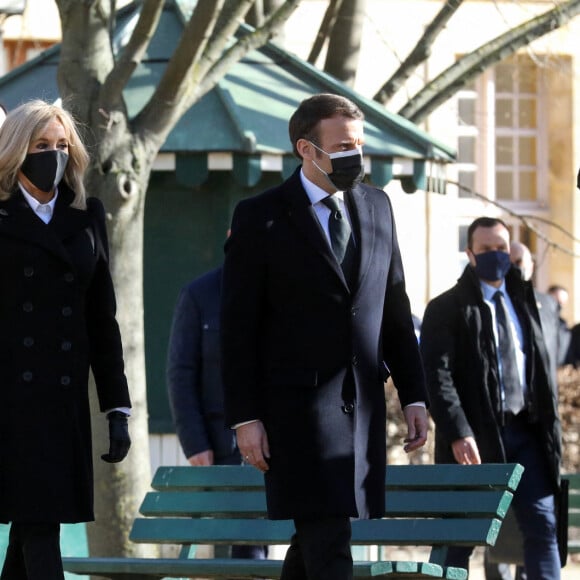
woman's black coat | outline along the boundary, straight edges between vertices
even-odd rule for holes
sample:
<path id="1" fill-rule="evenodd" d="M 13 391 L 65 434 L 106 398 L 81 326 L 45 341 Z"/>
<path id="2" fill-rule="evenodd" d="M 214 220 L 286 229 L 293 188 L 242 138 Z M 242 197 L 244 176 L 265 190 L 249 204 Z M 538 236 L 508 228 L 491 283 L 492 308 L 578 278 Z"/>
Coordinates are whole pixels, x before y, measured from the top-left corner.
<path id="1" fill-rule="evenodd" d="M 103 206 L 96 198 L 89 199 L 87 211 L 70 208 L 74 193 L 62 182 L 51 221 L 47 225 L 39 219 L 18 189 L 7 201 L 0 202 L 0 521 L 39 522 L 77 522 L 93 520 L 93 478 L 88 390 L 89 366 L 94 371 L 101 410 L 131 406 L 124 370 L 119 329 L 115 317 L 115 298 L 107 258 L 107 245 Z"/>

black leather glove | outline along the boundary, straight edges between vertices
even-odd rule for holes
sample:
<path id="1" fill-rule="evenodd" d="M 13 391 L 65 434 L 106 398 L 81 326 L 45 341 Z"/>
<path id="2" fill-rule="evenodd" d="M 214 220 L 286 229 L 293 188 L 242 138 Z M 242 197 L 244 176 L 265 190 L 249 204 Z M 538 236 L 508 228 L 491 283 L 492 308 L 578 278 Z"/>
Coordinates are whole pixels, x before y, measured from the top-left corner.
<path id="1" fill-rule="evenodd" d="M 112 411 L 107 414 L 107 418 L 109 422 L 109 439 L 110 445 L 108 454 L 101 455 L 101 459 L 109 463 L 116 463 L 122 461 L 127 455 L 131 445 L 131 442 L 128 430 L 128 417 L 125 413 L 118 411 Z"/>

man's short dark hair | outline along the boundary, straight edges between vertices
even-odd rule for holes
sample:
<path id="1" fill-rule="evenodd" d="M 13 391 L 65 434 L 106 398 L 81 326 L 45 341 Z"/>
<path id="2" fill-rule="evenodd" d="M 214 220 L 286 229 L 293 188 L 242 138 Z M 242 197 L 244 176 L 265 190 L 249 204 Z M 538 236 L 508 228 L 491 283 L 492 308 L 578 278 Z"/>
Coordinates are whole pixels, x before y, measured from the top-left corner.
<path id="1" fill-rule="evenodd" d="M 297 150 L 296 145 L 298 140 L 303 138 L 317 143 L 318 139 L 318 123 L 322 120 L 338 116 L 342 116 L 350 119 L 359 120 L 364 120 L 364 115 L 358 106 L 348 99 L 339 95 L 327 93 L 321 93 L 308 98 L 302 101 L 298 108 L 291 117 L 289 123 L 289 134 L 295 155 L 301 157 Z"/>
<path id="2" fill-rule="evenodd" d="M 467 245 L 468 249 L 472 250 L 473 235 L 474 231 L 479 227 L 486 228 L 491 228 L 496 226 L 501 225 L 508 229 L 506 223 L 502 220 L 498 218 L 488 217 L 479 217 L 472 222 L 468 229 L 467 236 Z"/>

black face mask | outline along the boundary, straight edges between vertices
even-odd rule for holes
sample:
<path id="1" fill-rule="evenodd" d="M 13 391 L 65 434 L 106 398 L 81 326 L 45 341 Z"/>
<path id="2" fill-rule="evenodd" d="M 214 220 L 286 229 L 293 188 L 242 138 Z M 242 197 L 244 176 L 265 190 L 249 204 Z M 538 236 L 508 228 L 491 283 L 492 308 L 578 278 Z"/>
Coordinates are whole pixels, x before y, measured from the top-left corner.
<path id="1" fill-rule="evenodd" d="M 68 161 L 68 154 L 61 150 L 51 150 L 37 153 L 28 153 L 21 167 L 22 173 L 28 178 L 33 185 L 43 192 L 49 192 L 53 190 L 63 178 Z"/>
<path id="2" fill-rule="evenodd" d="M 347 151 L 334 153 L 328 153 L 313 143 L 314 147 L 325 154 L 330 158 L 332 167 L 332 173 L 328 174 L 323 170 L 313 161 L 316 168 L 323 173 L 338 190 L 343 191 L 351 189 L 356 185 L 361 182 L 365 175 L 362 151 L 360 147 Z"/>

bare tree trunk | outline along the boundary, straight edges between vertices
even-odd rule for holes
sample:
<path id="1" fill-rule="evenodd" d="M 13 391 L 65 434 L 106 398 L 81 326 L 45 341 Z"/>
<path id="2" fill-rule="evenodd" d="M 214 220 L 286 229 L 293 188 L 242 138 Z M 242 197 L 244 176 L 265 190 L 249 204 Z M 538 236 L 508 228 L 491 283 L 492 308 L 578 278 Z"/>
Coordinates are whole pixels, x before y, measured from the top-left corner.
<path id="1" fill-rule="evenodd" d="M 268 17 L 273 14 L 276 10 L 280 8 L 284 1 L 285 0 L 255 0 L 255 2 L 246 15 L 246 22 L 255 28 L 257 28 L 263 25 Z M 284 34 L 282 30 L 280 30 L 272 37 L 278 42 L 282 44 L 284 43 Z"/>
<path id="2" fill-rule="evenodd" d="M 151 546 L 135 544 L 128 540 L 131 523 L 137 515 L 140 504 L 150 486 L 151 479 L 144 349 L 143 283 L 143 260 L 134 258 L 143 254 L 143 223 L 146 185 L 148 181 L 150 163 L 143 153 L 140 165 L 142 173 L 138 175 L 120 167 L 113 173 L 95 178 L 95 166 L 89 179 L 88 194 L 97 196 L 104 201 L 108 219 L 107 223 L 111 259 L 110 266 L 117 297 L 117 316 L 123 341 L 125 366 L 133 407 L 129 424 L 132 446 L 127 458 L 121 464 L 107 464 L 100 459 L 100 455 L 108 450 L 108 425 L 105 418 L 99 416 L 98 409 L 93 415 L 93 440 L 95 471 L 95 523 L 88 527 L 90 555 L 99 556 L 156 556 L 158 551 Z M 131 146 L 126 142 L 114 157 L 119 161 L 126 159 L 138 160 L 136 150 L 126 151 Z M 102 143 L 109 158 L 111 144 Z"/>
<path id="3" fill-rule="evenodd" d="M 316 62 L 321 52 L 324 45 L 330 37 L 336 21 L 337 16 L 343 0 L 330 0 L 329 4 L 325 13 L 318 32 L 307 60 L 310 64 L 314 65 Z"/>
<path id="4" fill-rule="evenodd" d="M 373 99 L 385 105 L 389 100 L 409 78 L 419 65 L 423 63 L 430 55 L 432 45 L 449 20 L 458 9 L 464 0 L 447 0 L 439 12 L 426 28 L 424 33 L 415 46 L 409 55 L 390 78 L 375 95 Z"/>
<path id="5" fill-rule="evenodd" d="M 358 67 L 363 25 L 365 16 L 366 0 L 351 0 L 341 3 L 336 22 L 331 33 L 324 70 L 349 86 L 353 86 L 356 76 L 356 72 Z"/>

